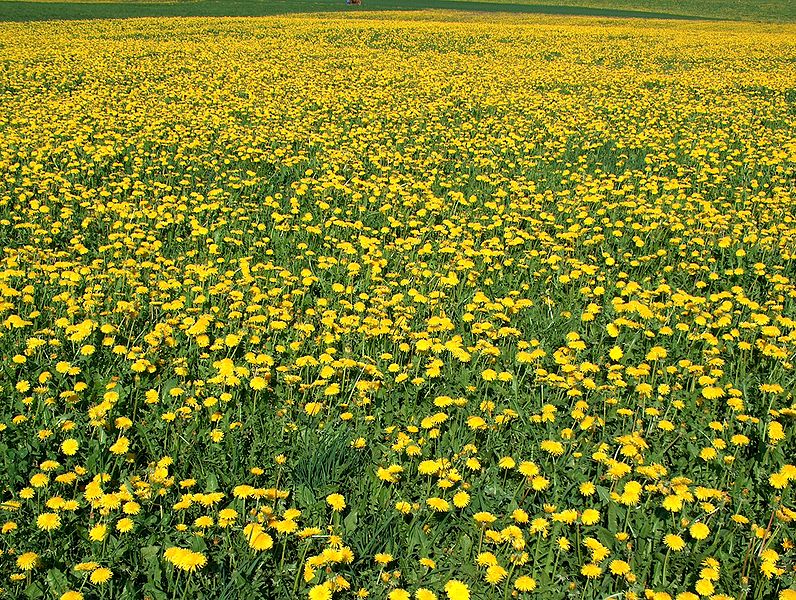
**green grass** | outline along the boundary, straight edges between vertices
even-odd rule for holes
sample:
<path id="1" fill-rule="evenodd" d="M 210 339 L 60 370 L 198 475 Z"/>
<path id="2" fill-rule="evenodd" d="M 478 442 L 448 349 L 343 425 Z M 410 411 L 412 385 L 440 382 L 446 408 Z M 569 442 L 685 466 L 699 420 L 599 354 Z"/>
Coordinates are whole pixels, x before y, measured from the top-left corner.
<path id="1" fill-rule="evenodd" d="M 477 11 L 613 17 L 676 18 L 696 18 L 775 21 L 796 21 L 796 3 L 791 0 L 744 1 L 740 0 L 696 0 L 692 2 L 681 2 L 673 0 L 555 0 L 550 4 L 537 4 L 515 0 L 365 0 L 363 7 L 347 7 L 342 0 L 201 0 L 185 2 L 40 2 L 0 0 L 0 21 L 23 21 L 69 19 L 89 19 L 169 16 L 263 16 L 298 12 L 412 10 L 432 8 Z"/>
<path id="2" fill-rule="evenodd" d="M 640 11 L 667 14 L 739 20 L 772 21 L 796 21 L 796 1 L 792 0 L 661 0 L 554 0 L 557 8 L 571 7 L 625 11 Z M 504 0 L 486 0 L 489 2 L 502 3 Z M 517 0 L 506 0 L 512 2 Z"/>

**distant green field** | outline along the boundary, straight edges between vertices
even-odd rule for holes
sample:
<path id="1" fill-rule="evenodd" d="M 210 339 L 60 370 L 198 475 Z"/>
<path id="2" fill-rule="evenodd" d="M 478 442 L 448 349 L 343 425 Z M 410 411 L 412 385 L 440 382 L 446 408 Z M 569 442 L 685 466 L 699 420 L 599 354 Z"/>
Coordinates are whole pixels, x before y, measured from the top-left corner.
<path id="1" fill-rule="evenodd" d="M 434 8 L 472 11 L 505 12 L 616 17 L 674 18 L 682 17 L 716 19 L 753 20 L 775 22 L 796 21 L 796 2 L 792 0 L 768 0 L 752 1 L 730 0 L 696 0 L 688 2 L 673 0 L 550 0 L 549 5 L 518 0 L 365 0 L 362 7 L 347 7 L 343 0 L 207 0 L 166 2 L 133 0 L 69 2 L 12 1 L 0 0 L 0 21 L 16 21 L 72 19 L 119 18 L 156 16 L 259 16 L 299 12 L 409 10 Z"/>
<path id="2" fill-rule="evenodd" d="M 691 0 L 687 1 L 677 0 L 555 0 L 555 4 L 559 6 L 598 8 L 606 8 L 614 10 L 633 10 L 660 13 L 739 20 L 784 21 L 796 21 L 796 0 L 763 0 L 759 1 L 739 0 Z M 524 3 L 523 0 L 505 0 L 510 2 Z M 504 0 L 486 0 L 492 2 L 500 3 Z"/>
<path id="3" fill-rule="evenodd" d="M 598 8 L 616 10 L 631 10 L 658 13 L 738 20 L 781 21 L 796 21 L 796 1 L 792 0 L 747 1 L 741 0 L 696 0 L 685 2 L 678 0 L 554 0 L 557 6 L 566 7 Z M 502 3 L 504 0 L 485 0 L 491 2 Z M 514 2 L 518 0 L 505 0 Z M 517 3 L 524 3 L 522 0 Z"/>

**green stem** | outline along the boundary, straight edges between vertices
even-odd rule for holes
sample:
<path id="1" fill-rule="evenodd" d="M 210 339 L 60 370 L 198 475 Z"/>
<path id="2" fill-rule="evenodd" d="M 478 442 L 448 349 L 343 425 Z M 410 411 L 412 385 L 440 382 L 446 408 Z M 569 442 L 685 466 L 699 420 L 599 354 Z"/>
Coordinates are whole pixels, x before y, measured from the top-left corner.
<path id="1" fill-rule="evenodd" d="M 296 597 L 298 589 L 300 578 L 302 571 L 304 563 L 309 547 L 309 542 L 307 542 L 304 549 L 300 560 L 297 564 L 297 571 L 296 576 L 294 581 L 292 597 Z"/>
<path id="2" fill-rule="evenodd" d="M 190 585 L 192 574 L 192 572 L 189 572 L 185 584 L 181 598 L 181 600 L 185 600 L 188 589 Z"/>
<path id="3" fill-rule="evenodd" d="M 177 576 L 174 583 L 174 589 L 172 595 L 172 600 L 176 600 L 177 596 L 177 591 L 179 587 L 179 582 L 181 574 L 181 570 L 177 570 Z"/>
<path id="4" fill-rule="evenodd" d="M 280 572 L 281 572 L 283 567 L 285 558 L 287 543 L 287 539 L 286 536 L 283 542 L 279 567 Z"/>

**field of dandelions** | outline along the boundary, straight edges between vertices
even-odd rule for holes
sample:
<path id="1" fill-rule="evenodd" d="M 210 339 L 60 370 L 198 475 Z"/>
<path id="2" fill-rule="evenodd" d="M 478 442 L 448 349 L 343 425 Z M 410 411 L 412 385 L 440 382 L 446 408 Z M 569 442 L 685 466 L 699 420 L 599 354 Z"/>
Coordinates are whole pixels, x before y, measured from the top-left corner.
<path id="1" fill-rule="evenodd" d="M 796 433 L 796 26 L 545 18 L 420 15 L 60 22 L 0 25 L 0 587 L 5 598 L 58 599 L 531 599 L 796 599 Z"/>

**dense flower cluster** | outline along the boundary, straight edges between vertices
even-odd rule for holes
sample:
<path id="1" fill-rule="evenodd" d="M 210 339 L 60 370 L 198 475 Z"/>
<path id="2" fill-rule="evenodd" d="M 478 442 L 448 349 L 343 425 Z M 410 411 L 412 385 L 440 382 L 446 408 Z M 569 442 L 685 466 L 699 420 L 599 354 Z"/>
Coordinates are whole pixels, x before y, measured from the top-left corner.
<path id="1" fill-rule="evenodd" d="M 794 598 L 796 281 L 796 27 L 537 18 L 495 20 L 422 13 L 413 16 L 152 20 L 1 25 L 0 88 L 0 586 L 9 597 L 374 598 L 430 600 L 504 597 L 667 599 Z"/>

